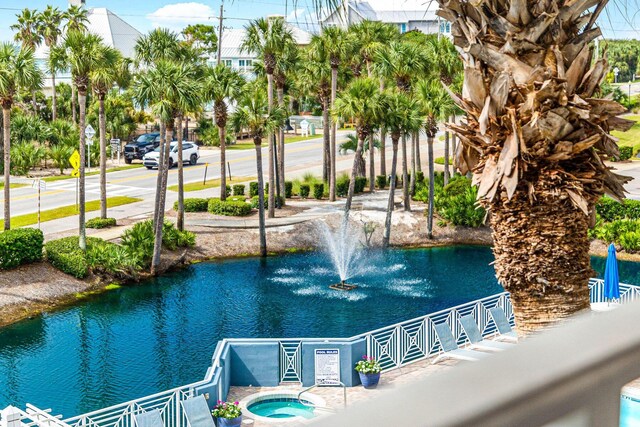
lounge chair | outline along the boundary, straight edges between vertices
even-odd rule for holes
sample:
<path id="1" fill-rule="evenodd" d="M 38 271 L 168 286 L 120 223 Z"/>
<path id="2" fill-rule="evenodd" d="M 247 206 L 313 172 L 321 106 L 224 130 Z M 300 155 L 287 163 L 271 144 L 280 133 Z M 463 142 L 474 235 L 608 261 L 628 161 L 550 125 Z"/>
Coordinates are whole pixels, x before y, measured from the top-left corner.
<path id="1" fill-rule="evenodd" d="M 501 342 L 484 339 L 475 319 L 472 315 L 466 315 L 459 318 L 460 322 L 471 344 L 471 348 L 475 348 L 483 350 L 494 351 L 500 351 L 511 348 L 515 345 L 513 343 Z"/>
<path id="2" fill-rule="evenodd" d="M 160 411 L 156 409 L 148 411 L 139 413 L 133 415 L 134 420 L 137 427 L 164 427 L 162 416 Z"/>
<path id="3" fill-rule="evenodd" d="M 207 403 L 203 395 L 200 395 L 180 402 L 182 406 L 189 425 L 189 427 L 215 427 L 214 421 Z"/>
<path id="4" fill-rule="evenodd" d="M 516 332 L 512 329 L 510 324 L 502 308 L 498 307 L 492 307 L 490 311 L 499 333 L 496 337 L 496 339 L 502 339 L 513 342 L 517 342 L 518 338 Z"/>
<path id="5" fill-rule="evenodd" d="M 469 361 L 476 361 L 490 355 L 491 354 L 472 350 L 458 348 L 458 346 L 450 328 L 447 323 L 443 323 L 439 324 L 435 324 L 434 327 L 442 348 L 443 349 L 443 353 L 436 357 L 433 361 L 434 365 L 443 359 L 450 358 Z"/>

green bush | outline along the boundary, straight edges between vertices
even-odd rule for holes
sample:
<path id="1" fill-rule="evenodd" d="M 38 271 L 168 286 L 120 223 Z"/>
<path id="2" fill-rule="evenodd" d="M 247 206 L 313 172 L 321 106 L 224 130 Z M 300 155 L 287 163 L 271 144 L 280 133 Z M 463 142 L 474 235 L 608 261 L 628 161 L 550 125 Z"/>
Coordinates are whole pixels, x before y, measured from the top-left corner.
<path id="1" fill-rule="evenodd" d="M 14 268 L 20 265 L 42 260 L 43 240 L 43 234 L 40 230 L 28 228 L 22 228 L 20 229 L 10 230 L 0 233 L 0 269 L 9 269 Z"/>
<path id="2" fill-rule="evenodd" d="M 345 173 L 339 176 L 336 180 L 336 192 L 337 196 L 342 197 L 343 197 L 347 196 L 349 185 L 350 177 Z"/>
<path id="3" fill-rule="evenodd" d="M 314 184 L 313 189 L 314 198 L 319 200 L 322 199 L 322 198 L 324 194 L 324 184 Z"/>
<path id="4" fill-rule="evenodd" d="M 627 232 L 619 236 L 619 243 L 625 251 L 630 252 L 636 252 L 640 250 L 640 231 L 631 231 Z"/>
<path id="5" fill-rule="evenodd" d="M 181 231 L 176 228 L 174 224 L 166 220 L 163 225 L 163 246 L 170 250 L 174 250 L 180 247 L 191 247 L 195 245 L 195 234 L 191 232 L 187 231 Z"/>
<path id="6" fill-rule="evenodd" d="M 148 221 L 137 222 L 132 228 L 125 230 L 121 238 L 121 244 L 131 256 L 138 260 L 141 264 L 146 266 L 150 264 L 153 254 L 155 235 L 154 237 L 153 220 L 146 220 Z"/>
<path id="7" fill-rule="evenodd" d="M 102 218 L 96 217 L 86 221 L 86 228 L 99 229 L 111 227 L 116 225 L 116 219 L 114 218 Z"/>
<path id="8" fill-rule="evenodd" d="M 362 193 L 366 187 L 367 183 L 367 178 L 365 177 L 356 177 L 355 180 L 354 193 L 359 194 L 357 193 Z"/>
<path id="9" fill-rule="evenodd" d="M 596 205 L 596 212 L 601 216 L 603 220 L 608 222 L 626 218 L 629 219 L 640 219 L 640 201 L 628 199 L 621 203 L 618 202 L 608 197 L 602 197 Z"/>
<path id="10" fill-rule="evenodd" d="M 89 269 L 85 254 L 79 247 L 79 240 L 77 236 L 73 236 L 46 242 L 45 247 L 46 257 L 53 266 L 65 273 L 80 279 L 87 276 Z M 87 237 L 87 246 L 89 246 L 94 238 Z"/>
<path id="11" fill-rule="evenodd" d="M 227 197 L 231 196 L 232 192 L 232 187 L 230 185 L 226 185 L 226 193 L 225 191 L 226 197 Z"/>
<path id="12" fill-rule="evenodd" d="M 416 184 L 420 184 L 424 182 L 425 181 L 425 177 L 424 172 L 420 171 L 416 171 Z"/>
<path id="13" fill-rule="evenodd" d="M 245 194 L 245 185 L 243 184 L 237 184 L 233 185 L 233 195 L 236 196 L 244 196 Z"/>
<path id="14" fill-rule="evenodd" d="M 240 202 L 244 202 L 246 201 L 246 197 L 244 196 L 231 196 L 226 199 L 228 201 Z"/>
<path id="15" fill-rule="evenodd" d="M 299 189 L 300 197 L 305 199 L 308 198 L 310 191 L 310 186 L 307 184 L 301 184 L 299 187 Z"/>
<path id="16" fill-rule="evenodd" d="M 384 189 L 387 185 L 387 177 L 383 175 L 380 175 L 376 176 L 376 187 L 379 189 Z"/>
<path id="17" fill-rule="evenodd" d="M 252 197 L 250 203 L 252 209 L 258 209 L 259 207 L 259 196 L 255 195 L 257 196 Z M 265 192 L 264 199 L 264 208 L 268 210 L 268 197 L 266 193 Z M 282 206 L 283 201 L 283 197 L 281 196 L 280 195 L 280 200 Z"/>
<path id="18" fill-rule="evenodd" d="M 443 186 L 443 178 L 441 174 L 434 175 L 434 209 L 442 219 L 454 225 L 460 226 L 477 227 L 482 226 L 486 212 L 483 208 L 476 206 L 477 188 L 470 185 L 470 180 L 460 175 L 455 175 L 451 180 L 447 186 Z M 424 184 L 417 187 L 416 193 L 413 198 L 420 201 L 428 202 L 429 194 L 429 190 L 428 181 Z"/>
<path id="19" fill-rule="evenodd" d="M 629 160 L 633 155 L 633 147 L 629 146 L 621 146 L 623 147 L 619 147 L 619 159 L 622 160 Z"/>
<path id="20" fill-rule="evenodd" d="M 222 201 L 216 198 L 214 198 L 209 201 L 208 212 L 218 215 L 231 216 L 245 216 L 251 213 L 252 208 L 251 204 L 247 203 L 243 201 Z"/>
<path id="21" fill-rule="evenodd" d="M 293 193 L 293 182 L 291 181 L 285 181 L 285 198 L 291 198 Z"/>
<path id="22" fill-rule="evenodd" d="M 185 212 L 205 212 L 207 211 L 209 199 L 205 198 L 185 198 L 184 201 L 184 208 Z M 173 206 L 174 210 L 178 210 L 178 202 L 176 201 Z"/>
<path id="23" fill-rule="evenodd" d="M 250 182 L 250 187 L 249 196 L 252 198 L 258 195 L 258 182 Z"/>

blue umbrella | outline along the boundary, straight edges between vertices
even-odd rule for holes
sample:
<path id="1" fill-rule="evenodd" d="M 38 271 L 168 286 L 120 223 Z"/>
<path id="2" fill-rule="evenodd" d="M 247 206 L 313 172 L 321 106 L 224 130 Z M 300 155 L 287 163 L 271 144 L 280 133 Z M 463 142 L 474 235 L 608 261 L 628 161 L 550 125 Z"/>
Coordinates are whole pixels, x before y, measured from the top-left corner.
<path id="1" fill-rule="evenodd" d="M 608 249 L 604 278 L 604 296 L 607 300 L 618 299 L 620 298 L 619 282 L 618 265 L 616 257 L 616 250 L 613 242 Z"/>

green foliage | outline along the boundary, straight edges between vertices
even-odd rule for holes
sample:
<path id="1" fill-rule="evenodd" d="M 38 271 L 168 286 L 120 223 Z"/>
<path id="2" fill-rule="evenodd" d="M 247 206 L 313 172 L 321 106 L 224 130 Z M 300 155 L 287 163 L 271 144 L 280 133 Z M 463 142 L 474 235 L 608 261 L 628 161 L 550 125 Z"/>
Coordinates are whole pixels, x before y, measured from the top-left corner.
<path id="1" fill-rule="evenodd" d="M 61 175 L 63 173 L 65 168 L 70 166 L 68 158 L 69 159 L 73 152 L 73 147 L 62 144 L 57 144 L 49 148 L 48 156 L 53 162 L 55 167 L 59 169 Z"/>
<path id="2" fill-rule="evenodd" d="M 606 42 L 607 58 L 612 71 L 616 66 L 619 69 L 618 82 L 628 82 L 633 74 L 638 74 L 638 59 L 640 56 L 640 41 L 636 40 L 610 40 Z"/>
<path id="3" fill-rule="evenodd" d="M 379 189 L 384 189 L 386 186 L 388 181 L 386 176 L 382 175 L 378 175 L 377 177 L 376 175 L 376 187 Z"/>
<path id="4" fill-rule="evenodd" d="M 348 174 L 344 173 L 343 172 L 336 180 L 336 192 L 337 196 L 342 197 L 346 197 L 348 192 L 350 178 Z"/>
<path id="5" fill-rule="evenodd" d="M 423 171 L 416 171 L 416 185 L 422 184 L 425 180 L 425 176 Z"/>
<path id="6" fill-rule="evenodd" d="M 23 142 L 13 145 L 11 148 L 11 164 L 12 174 L 19 175 L 27 175 L 29 171 L 39 165 L 44 159 L 46 155 L 46 151 L 44 147 L 32 142 Z"/>
<path id="7" fill-rule="evenodd" d="M 79 247 L 78 237 L 73 236 L 50 241 L 46 243 L 45 248 L 46 256 L 50 263 L 56 268 L 67 274 L 69 274 L 77 278 L 83 278 L 87 276 L 89 269 L 85 254 Z M 87 246 L 89 247 L 95 239 L 87 236 Z"/>
<path id="8" fill-rule="evenodd" d="M 310 186 L 307 184 L 300 184 L 299 189 L 299 193 L 300 197 L 304 199 L 308 198 L 310 191 Z"/>
<path id="9" fill-rule="evenodd" d="M 291 181 L 285 181 L 285 198 L 291 198 L 293 193 L 293 182 Z"/>
<path id="10" fill-rule="evenodd" d="M 356 177 L 355 180 L 355 185 L 354 190 L 355 194 L 362 193 L 366 187 L 368 181 L 366 177 Z"/>
<path id="11" fill-rule="evenodd" d="M 603 221 L 609 222 L 622 219 L 640 219 L 640 201 L 628 199 L 620 203 L 608 197 L 602 197 L 596 205 L 596 211 Z"/>
<path id="12" fill-rule="evenodd" d="M 309 172 L 308 172 L 303 175 L 301 179 L 294 179 L 293 184 L 292 193 L 294 194 L 301 195 L 301 185 L 307 185 L 311 189 L 315 183 L 323 183 L 322 179 Z M 307 195 L 308 197 L 308 192 Z"/>
<path id="13" fill-rule="evenodd" d="M 253 209 L 258 209 L 259 207 L 259 196 L 255 195 L 257 196 L 252 197 L 250 201 L 250 204 Z M 264 208 L 268 210 L 268 198 L 265 192 L 264 201 Z M 281 205 L 284 200 L 284 199 L 281 195 L 280 197 Z"/>
<path id="14" fill-rule="evenodd" d="M 620 152 L 619 159 L 620 161 L 628 160 L 632 157 L 633 153 L 633 147 L 629 146 L 622 146 L 624 147 L 619 147 L 619 154 Z"/>
<path id="15" fill-rule="evenodd" d="M 236 196 L 244 196 L 245 194 L 245 185 L 243 184 L 237 184 L 233 185 L 233 195 Z"/>
<path id="16" fill-rule="evenodd" d="M 486 213 L 484 209 L 476 205 L 477 191 L 477 187 L 473 186 L 468 178 L 461 176 L 457 176 L 452 179 L 447 186 L 441 187 L 435 192 L 434 199 L 434 206 L 440 216 L 447 221 L 456 226 L 478 227 L 483 224 Z"/>
<path id="17" fill-rule="evenodd" d="M 185 198 L 184 201 L 184 208 L 185 212 L 206 212 L 208 208 L 209 199 L 205 198 Z M 173 206 L 174 210 L 178 210 L 178 202 L 176 201 Z"/>
<path id="18" fill-rule="evenodd" d="M 314 198 L 319 200 L 322 199 L 322 198 L 324 194 L 324 184 L 320 183 L 316 183 L 318 184 L 314 184 L 313 189 Z"/>
<path id="19" fill-rule="evenodd" d="M 170 250 L 174 250 L 178 248 L 191 247 L 195 245 L 195 234 L 188 231 L 181 231 L 176 228 L 174 224 L 166 220 L 163 224 L 163 235 L 162 242 L 164 247 Z"/>
<path id="20" fill-rule="evenodd" d="M 0 269 L 11 269 L 23 264 L 31 263 L 42 259 L 43 241 L 43 234 L 40 230 L 28 228 L 22 228 L 20 229 L 10 230 L 0 233 Z"/>
<path id="21" fill-rule="evenodd" d="M 126 230 L 122 235 L 121 244 L 126 250 L 130 256 L 140 261 L 141 264 L 147 266 L 150 264 L 153 255 L 154 241 L 154 237 L 153 220 L 148 220 L 146 221 L 138 222 L 131 228 Z"/>
<path id="22" fill-rule="evenodd" d="M 116 225 L 116 219 L 114 218 L 102 218 L 96 217 L 86 221 L 86 227 L 88 228 L 99 229 L 111 227 Z"/>
<path id="23" fill-rule="evenodd" d="M 250 182 L 249 195 L 252 198 L 258 195 L 258 182 Z"/>
<path id="24" fill-rule="evenodd" d="M 243 201 L 222 201 L 216 198 L 212 198 L 209 202 L 208 211 L 213 214 L 227 216 L 245 216 L 250 214 L 252 209 L 252 205 Z"/>
<path id="25" fill-rule="evenodd" d="M 620 235 L 619 242 L 623 249 L 628 252 L 636 252 L 640 250 L 640 231 L 631 231 Z"/>

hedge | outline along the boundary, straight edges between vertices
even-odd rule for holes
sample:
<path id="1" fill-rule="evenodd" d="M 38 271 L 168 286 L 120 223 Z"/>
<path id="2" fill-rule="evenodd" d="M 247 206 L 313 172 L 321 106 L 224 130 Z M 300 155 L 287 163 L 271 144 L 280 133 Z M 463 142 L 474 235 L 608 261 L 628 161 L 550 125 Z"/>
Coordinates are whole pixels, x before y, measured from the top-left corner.
<path id="1" fill-rule="evenodd" d="M 250 187 L 249 196 L 252 198 L 258 195 L 258 182 L 250 182 Z"/>
<path id="2" fill-rule="evenodd" d="M 101 218 L 97 217 L 91 219 L 86 222 L 86 227 L 89 228 L 96 229 L 100 229 L 115 226 L 116 224 L 116 219 L 114 218 Z"/>
<path id="3" fill-rule="evenodd" d="M 184 201 L 184 208 L 185 212 L 206 212 L 208 207 L 209 199 L 205 198 L 185 198 Z M 178 202 L 176 201 L 173 206 L 174 210 L 178 210 Z"/>
<path id="4" fill-rule="evenodd" d="M 293 182 L 291 181 L 285 181 L 285 196 L 286 198 L 290 198 L 292 197 L 293 189 Z"/>
<path id="5" fill-rule="evenodd" d="M 621 146 L 623 147 L 619 147 L 619 158 L 621 161 L 624 160 L 629 160 L 633 155 L 633 147 L 629 146 Z"/>
<path id="6" fill-rule="evenodd" d="M 596 205 L 596 211 L 604 221 L 610 222 L 627 218 L 628 219 L 640 219 L 640 201 L 628 199 L 621 203 L 618 202 L 613 199 L 606 197 L 602 197 Z"/>
<path id="7" fill-rule="evenodd" d="M 314 198 L 319 200 L 322 199 L 322 198 L 324 194 L 324 184 L 322 183 L 317 183 L 313 185 L 313 190 Z"/>
<path id="8" fill-rule="evenodd" d="M 363 177 L 356 177 L 355 180 L 355 184 L 354 191 L 357 195 L 357 193 L 362 193 L 366 187 L 367 183 L 367 178 Z"/>
<path id="9" fill-rule="evenodd" d="M 299 188 L 300 190 L 300 197 L 305 199 L 308 198 L 310 191 L 310 186 L 307 184 L 301 184 Z"/>
<path id="10" fill-rule="evenodd" d="M 23 264 L 31 263 L 42 259 L 43 241 L 43 234 L 40 230 L 28 228 L 11 230 L 0 233 L 0 269 L 11 269 Z"/>
<path id="11" fill-rule="evenodd" d="M 250 203 L 250 204 L 253 209 L 258 209 L 259 207 L 259 196 L 255 195 L 257 196 L 252 197 Z M 265 192 L 264 201 L 264 208 L 267 209 L 268 207 L 268 198 L 266 193 Z M 282 196 L 280 196 L 281 205 L 281 207 L 284 201 L 284 200 Z"/>
<path id="12" fill-rule="evenodd" d="M 339 176 L 337 180 L 336 181 L 336 192 L 337 196 L 342 197 L 348 196 L 347 195 L 349 187 L 349 183 L 350 179 L 348 175 L 344 174 L 340 176 Z"/>
<path id="13" fill-rule="evenodd" d="M 245 194 L 245 185 L 243 184 L 234 184 L 232 188 L 233 188 L 233 195 L 236 196 L 244 196 Z"/>
<path id="14" fill-rule="evenodd" d="M 79 279 L 86 277 L 89 270 L 85 254 L 80 248 L 77 235 L 47 242 L 45 246 L 46 256 L 50 263 L 56 268 Z M 87 237 L 87 247 L 91 244 L 93 238 Z"/>
<path id="15" fill-rule="evenodd" d="M 378 189 L 384 189 L 386 186 L 388 181 L 386 176 L 382 175 L 378 175 L 377 177 L 376 175 L 376 185 Z"/>
<path id="16" fill-rule="evenodd" d="M 230 185 L 226 185 L 226 197 L 227 197 L 231 196 L 232 192 L 232 187 Z"/>
<path id="17" fill-rule="evenodd" d="M 252 208 L 251 204 L 247 203 L 243 201 L 222 201 L 219 199 L 214 198 L 209 201 L 208 212 L 218 215 L 231 216 L 245 216 L 251 213 Z"/>

